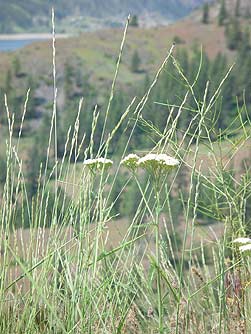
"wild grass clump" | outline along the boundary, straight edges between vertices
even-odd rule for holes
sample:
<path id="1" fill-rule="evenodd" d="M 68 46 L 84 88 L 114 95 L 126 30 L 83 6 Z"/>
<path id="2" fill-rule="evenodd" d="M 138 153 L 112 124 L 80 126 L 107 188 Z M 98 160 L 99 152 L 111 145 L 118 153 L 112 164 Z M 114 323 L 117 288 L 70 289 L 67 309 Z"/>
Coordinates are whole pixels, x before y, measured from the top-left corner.
<path id="1" fill-rule="evenodd" d="M 127 31 L 127 23 L 110 95 L 102 127 L 102 133 L 96 136 L 99 115 L 95 107 L 90 137 L 78 140 L 80 112 L 69 130 L 62 157 L 57 155 L 57 103 L 55 48 L 55 38 L 53 44 L 54 100 L 51 118 L 46 160 L 41 163 L 36 195 L 30 198 L 26 183 L 25 164 L 19 154 L 20 135 L 18 139 L 13 138 L 15 120 L 9 112 L 7 96 L 5 102 L 8 121 L 9 136 L 6 140 L 6 173 L 0 208 L 1 233 L 0 332 L 8 334 L 19 333 L 247 333 L 251 332 L 250 315 L 250 258 L 239 246 L 235 238 L 250 238 L 250 164 L 240 164 L 242 146 L 250 142 L 250 122 L 243 120 L 242 112 L 238 111 L 241 126 L 234 136 L 228 133 L 216 135 L 214 128 L 209 120 L 228 73 L 213 94 L 209 95 L 210 81 L 205 87 L 203 99 L 199 100 L 194 91 L 200 72 L 200 65 L 195 81 L 190 83 L 176 59 L 173 45 L 141 99 L 133 99 L 111 132 L 107 127 L 112 100 L 116 92 L 116 83 Z M 166 112 L 164 131 L 160 131 L 144 117 L 144 110 L 159 78 L 170 67 L 175 69 L 187 91 L 177 106 L 161 105 Z M 137 186 L 139 196 L 133 217 L 122 220 L 118 209 L 123 203 L 124 194 L 129 191 L 132 181 Z M 153 137 L 153 146 L 145 153 L 136 148 L 132 152 L 130 142 L 137 142 L 134 130 L 143 123 L 151 130 L 148 135 Z M 109 148 L 116 138 L 119 129 L 122 134 L 125 129 L 131 129 L 121 155 L 109 156 Z M 191 112 L 190 121 L 186 129 L 181 130 L 179 120 L 185 109 Z M 196 108 L 191 110 L 187 98 L 192 99 Z M 118 178 L 123 174 L 123 182 Z M 119 192 L 116 186 L 119 181 Z"/>

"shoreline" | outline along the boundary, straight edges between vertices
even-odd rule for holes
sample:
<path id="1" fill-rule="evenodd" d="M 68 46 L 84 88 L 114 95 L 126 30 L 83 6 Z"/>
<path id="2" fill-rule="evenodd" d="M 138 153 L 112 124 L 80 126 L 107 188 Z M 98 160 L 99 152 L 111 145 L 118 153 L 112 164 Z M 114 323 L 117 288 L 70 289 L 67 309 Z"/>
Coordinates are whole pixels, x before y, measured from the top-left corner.
<path id="1" fill-rule="evenodd" d="M 0 41 L 4 41 L 30 40 L 38 41 L 39 40 L 45 40 L 52 39 L 52 34 L 48 33 L 21 33 L 19 34 L 0 34 Z M 55 34 L 56 39 L 61 39 L 70 37 L 72 35 L 66 34 Z"/>

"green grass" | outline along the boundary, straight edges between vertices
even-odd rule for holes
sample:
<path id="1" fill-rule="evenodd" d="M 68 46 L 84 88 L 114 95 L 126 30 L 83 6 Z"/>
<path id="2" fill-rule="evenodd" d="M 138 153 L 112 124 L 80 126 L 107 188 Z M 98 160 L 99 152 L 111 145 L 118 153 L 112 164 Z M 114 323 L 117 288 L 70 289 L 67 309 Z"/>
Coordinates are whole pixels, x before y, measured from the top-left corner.
<path id="1" fill-rule="evenodd" d="M 0 217 L 1 221 L 0 314 L 0 333 L 12 334 L 17 333 L 165 333 L 247 333 L 251 332 L 250 313 L 250 258 L 243 256 L 232 242 L 237 236 L 250 236 L 250 159 L 245 169 L 240 163 L 238 171 L 233 164 L 233 155 L 229 155 L 229 167 L 225 166 L 223 156 L 219 154 L 220 141 L 212 140 L 212 129 L 207 128 L 205 118 L 212 108 L 215 96 L 210 103 L 200 102 L 194 94 L 197 119 L 192 119 L 185 133 L 178 130 L 179 113 L 170 118 L 164 131 L 149 152 L 166 153 L 176 157 L 180 162 L 179 168 L 163 174 L 158 182 L 145 169 L 139 168 L 133 173 L 129 172 L 116 199 L 111 196 L 120 174 L 126 172 L 120 163 L 127 152 L 127 146 L 133 138 L 145 105 L 158 77 L 158 73 L 152 77 L 149 91 L 126 112 L 132 121 L 131 131 L 124 145 L 124 152 L 121 156 L 109 157 L 115 161 L 111 169 L 92 172 L 82 163 L 71 163 L 71 152 L 80 150 L 77 138 L 78 117 L 69 138 L 65 156 L 59 162 L 53 138 L 56 133 L 56 110 L 52 110 L 51 135 L 46 163 L 42 168 L 36 196 L 31 200 L 27 195 L 26 180 L 24 173 L 25 164 L 22 160 L 22 150 L 30 139 L 21 139 L 18 151 L 17 140 L 7 136 L 7 174 L 1 198 Z M 121 220 L 114 225 L 121 212 L 113 209 L 127 190 L 129 179 L 135 179 L 140 194 L 139 203 L 134 216 L 126 221 Z M 106 125 L 109 121 L 109 106 L 98 153 L 106 158 L 118 128 L 124 129 L 128 124 L 122 118 L 109 136 Z M 241 135 L 236 149 L 250 142 L 250 124 Z M 92 139 L 84 152 L 87 158 L 94 156 Z M 210 218 L 214 222 L 205 233 L 197 222 L 210 222 Z M 211 156 L 209 165 L 203 166 L 201 160 L 208 150 Z M 165 64 L 172 52 L 172 48 L 159 70 L 165 69 Z M 74 195 L 68 196 L 64 188 L 74 189 Z M 117 87 L 114 79 L 110 102 Z M 188 84 L 188 94 L 193 94 L 193 87 Z M 92 131 L 95 139 L 95 121 Z M 30 226 L 25 230 L 27 218 Z M 20 228 L 14 229 L 17 222 Z"/>

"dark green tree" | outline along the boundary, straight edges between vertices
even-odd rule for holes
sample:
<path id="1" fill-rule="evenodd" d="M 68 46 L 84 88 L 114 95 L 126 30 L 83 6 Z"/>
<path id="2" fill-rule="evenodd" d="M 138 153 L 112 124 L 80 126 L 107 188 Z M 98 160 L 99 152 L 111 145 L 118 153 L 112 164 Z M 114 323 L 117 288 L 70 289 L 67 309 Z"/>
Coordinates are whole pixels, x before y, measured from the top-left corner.
<path id="1" fill-rule="evenodd" d="M 35 91 L 36 85 L 32 76 L 29 76 L 27 80 L 27 90 L 26 88 L 27 92 L 29 88 L 30 91 L 29 94 L 29 100 L 28 100 L 26 116 L 28 119 L 33 118 L 36 116 L 36 110 L 35 95 Z"/>
<path id="2" fill-rule="evenodd" d="M 205 3 L 203 7 L 202 23 L 204 24 L 208 24 L 209 22 L 209 4 L 207 3 Z"/>
<path id="3" fill-rule="evenodd" d="M 8 94 L 12 92 L 12 73 L 10 69 L 8 69 L 6 74 L 5 81 L 5 85 L 4 90 L 5 88 L 5 93 Z"/>
<path id="4" fill-rule="evenodd" d="M 235 16 L 238 17 L 240 16 L 240 0 L 236 0 L 235 11 Z"/>
<path id="5" fill-rule="evenodd" d="M 71 98 L 74 94 L 74 69 L 70 63 L 69 65 L 68 61 L 65 65 L 64 72 L 64 90 L 65 100 L 66 102 L 71 99 Z"/>
<path id="6" fill-rule="evenodd" d="M 238 49 L 239 45 L 241 44 L 242 38 L 242 33 L 240 27 L 239 20 L 235 19 L 237 18 L 232 18 L 232 19 L 228 25 L 226 27 L 225 34 L 227 42 L 227 45 L 230 50 L 234 50 Z"/>
<path id="7" fill-rule="evenodd" d="M 21 65 L 20 60 L 18 56 L 15 56 L 13 60 L 13 69 L 15 77 L 19 77 L 21 73 Z"/>
<path id="8" fill-rule="evenodd" d="M 71 128 L 71 137 L 73 134 L 75 122 L 78 114 L 78 105 L 77 101 L 71 101 L 73 102 L 68 101 L 64 108 L 60 121 L 60 125 L 58 133 L 58 153 L 60 157 L 64 154 L 65 144 L 67 140 L 67 135 L 70 128 Z M 79 143 L 80 139 L 80 134 L 77 139 Z M 91 127 L 91 123 L 85 126 Z M 70 149 L 69 146 L 68 149 Z"/>
<path id="9" fill-rule="evenodd" d="M 144 82 L 142 94 L 146 94 L 144 93 L 149 89 L 150 83 L 151 83 L 150 78 L 148 73 L 146 73 L 144 80 Z"/>
<path id="10" fill-rule="evenodd" d="M 30 199 L 35 196 L 37 192 L 40 170 L 41 168 L 41 173 L 43 177 L 43 175 L 47 157 L 47 150 L 49 138 L 50 124 L 51 120 L 48 114 L 45 114 L 43 117 L 42 123 L 35 136 L 34 135 L 33 144 L 28 153 L 28 156 L 26 170 L 26 177 L 27 183 L 26 181 L 27 192 Z M 50 171 L 51 166 L 49 162 L 48 167 Z M 54 153 L 50 151 L 49 156 L 50 156 Z"/>
<path id="11" fill-rule="evenodd" d="M 220 83 L 224 74 L 226 73 L 227 69 L 227 59 L 225 55 L 220 53 L 218 53 L 216 57 L 211 62 L 209 72 L 209 77 L 211 90 L 215 91 Z"/>
<path id="12" fill-rule="evenodd" d="M 221 26 L 224 24 L 227 17 L 227 13 L 225 4 L 225 0 L 221 0 L 220 9 L 218 17 L 218 25 Z"/>
<path id="13" fill-rule="evenodd" d="M 78 70 L 76 74 L 76 84 L 78 88 L 83 88 L 84 83 L 84 79 L 83 72 L 80 70 Z"/>
<path id="14" fill-rule="evenodd" d="M 195 48 L 189 65 L 190 68 L 189 73 L 190 71 L 189 76 L 190 82 L 195 82 L 198 71 L 198 65 L 201 60 L 201 65 L 200 72 L 195 85 L 194 90 L 198 100 L 202 102 L 204 98 L 204 94 L 206 87 L 207 82 L 209 77 L 210 61 L 206 53 L 205 52 L 201 53 L 201 50 Z M 191 105 L 196 111 L 197 107 L 193 100 L 191 101 Z"/>
<path id="15" fill-rule="evenodd" d="M 246 27 L 246 28 L 242 34 L 242 38 L 241 42 L 239 46 L 239 53 L 238 51 L 239 61 L 242 62 L 245 60 L 245 58 L 250 56 L 249 52 L 251 48 L 250 41 L 250 32 L 248 27 Z"/>
<path id="16" fill-rule="evenodd" d="M 17 135 L 19 131 L 20 127 L 21 120 L 23 112 L 22 100 L 23 100 L 22 96 L 18 96 L 13 83 L 13 75 L 11 69 L 8 69 L 6 75 L 5 79 L 4 92 L 7 96 L 7 101 L 10 114 L 10 118 L 14 115 L 15 120 L 14 125 L 14 135 Z M 2 118 L 3 123 L 7 123 L 7 115 L 3 113 Z"/>
<path id="17" fill-rule="evenodd" d="M 250 74 L 249 69 L 251 65 L 251 57 L 250 48 L 251 50 L 250 41 L 250 35 L 249 30 L 247 27 L 242 36 L 242 41 L 240 44 L 237 55 L 236 67 L 235 76 L 235 94 L 238 98 L 239 105 L 243 105 L 244 101 L 247 105 L 250 105 L 251 101 L 250 95 L 248 92 L 249 88 L 251 85 L 251 78 Z M 244 94 L 245 96 L 245 102 L 244 99 Z M 244 93 L 247 92 L 246 94 Z"/>
<path id="18" fill-rule="evenodd" d="M 34 142 L 31 148 L 28 153 L 28 157 L 26 169 L 27 175 L 26 184 L 26 188 L 29 199 L 36 195 L 38 186 L 39 171 L 40 163 L 42 163 L 40 154 L 39 141 L 37 137 L 37 135 L 34 139 Z"/>
<path id="19" fill-rule="evenodd" d="M 3 184 L 5 183 L 7 174 L 7 166 L 6 157 L 5 157 L 1 155 L 0 158 L 0 184 L 4 185 Z"/>
<path id="20" fill-rule="evenodd" d="M 131 71 L 135 73 L 139 71 L 139 69 L 141 62 L 139 55 L 137 51 L 136 50 L 133 54 L 131 61 Z"/>
<path id="21" fill-rule="evenodd" d="M 130 26 L 134 27 L 138 27 L 139 25 L 138 20 L 138 16 L 137 15 L 133 15 L 130 21 Z"/>

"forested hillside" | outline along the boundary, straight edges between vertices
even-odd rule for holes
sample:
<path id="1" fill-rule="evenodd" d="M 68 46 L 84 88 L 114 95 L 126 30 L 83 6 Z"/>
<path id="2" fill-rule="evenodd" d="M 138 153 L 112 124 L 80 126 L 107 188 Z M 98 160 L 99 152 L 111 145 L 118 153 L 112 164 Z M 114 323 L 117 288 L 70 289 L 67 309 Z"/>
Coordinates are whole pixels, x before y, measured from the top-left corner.
<path id="1" fill-rule="evenodd" d="M 219 8 L 216 16 L 212 16 L 214 7 L 209 9 L 208 21 L 204 22 L 205 10 L 198 13 L 198 21 L 188 18 L 171 26 L 145 30 L 137 27 L 129 27 L 115 92 L 113 97 L 107 130 L 109 133 L 115 127 L 134 96 L 140 99 L 149 86 L 155 72 L 169 47 L 175 42 L 174 59 L 170 59 L 151 94 L 137 126 L 134 130 L 135 136 L 128 146 L 129 150 L 145 150 L 152 146 L 153 142 L 158 140 L 171 111 L 175 117 L 179 111 L 179 102 L 184 99 L 189 89 L 189 83 L 194 85 L 193 92 L 199 101 L 197 105 L 191 93 L 186 99 L 186 106 L 179 118 L 179 137 L 184 133 L 203 101 L 209 103 L 219 85 L 228 72 L 232 64 L 236 63 L 218 92 L 214 107 L 204 121 L 204 126 L 211 128 L 211 140 L 226 138 L 225 133 L 236 135 L 238 129 L 251 118 L 250 108 L 251 102 L 250 94 L 246 93 L 251 84 L 251 42 L 248 28 L 249 19 L 227 8 L 223 16 Z M 78 135 L 79 142 L 85 134 L 87 140 L 83 145 L 83 149 L 78 157 L 78 161 L 83 161 L 85 148 L 91 136 L 94 109 L 100 113 L 96 128 L 93 149 L 95 155 L 98 151 L 98 147 L 102 134 L 102 130 L 112 77 L 116 66 L 117 55 L 123 31 L 117 29 L 93 33 L 85 33 L 75 38 L 57 41 L 58 135 L 58 156 L 63 157 L 69 127 L 77 117 L 79 100 L 84 96 L 84 106 L 80 114 L 80 127 Z M 30 169 L 26 171 L 28 193 L 33 197 L 36 193 L 36 181 L 38 177 L 40 162 L 46 162 L 46 145 L 49 134 L 49 113 L 53 96 L 51 69 L 51 47 L 45 42 L 35 44 L 22 50 L 15 54 L 1 54 L 0 69 L 5 75 L 0 78 L 1 108 L 0 113 L 0 123 L 3 129 L 1 142 L 4 146 L 4 132 L 8 123 L 4 105 L 4 93 L 7 93 L 10 113 L 15 115 L 13 136 L 18 138 L 20 125 L 22 121 L 22 107 L 27 89 L 31 88 L 27 110 L 25 126 L 22 133 L 21 147 Z M 131 128 L 132 119 L 128 118 L 128 127 L 122 132 L 118 130 L 115 136 L 116 140 L 110 145 L 108 153 L 114 156 L 121 154 Z M 134 206 L 121 209 L 121 215 L 129 216 Z M 128 192 L 128 200 L 138 196 L 136 191 Z M 208 84 L 207 97 L 203 95 Z M 38 160 L 32 159 L 35 153 Z M 180 76 L 180 70 L 186 78 Z M 187 136 L 194 136 L 192 131 Z"/>
<path id="2" fill-rule="evenodd" d="M 88 27 L 88 18 L 95 18 L 102 20 L 102 24 L 107 26 L 121 23 L 129 13 L 133 14 L 159 17 L 168 21 L 172 21 L 188 14 L 191 10 L 205 2 L 205 0 L 153 0 L 141 1 L 123 0 L 125 1 L 111 0 L 100 1 L 76 0 L 71 1 L 61 0 L 38 0 L 22 1 L 12 0 L 7 2 L 4 0 L 0 0 L 0 33 L 7 33 L 25 31 L 48 31 L 50 23 L 50 11 L 52 6 L 55 6 L 56 15 L 60 29 L 75 28 L 75 29 L 86 30 Z"/>

